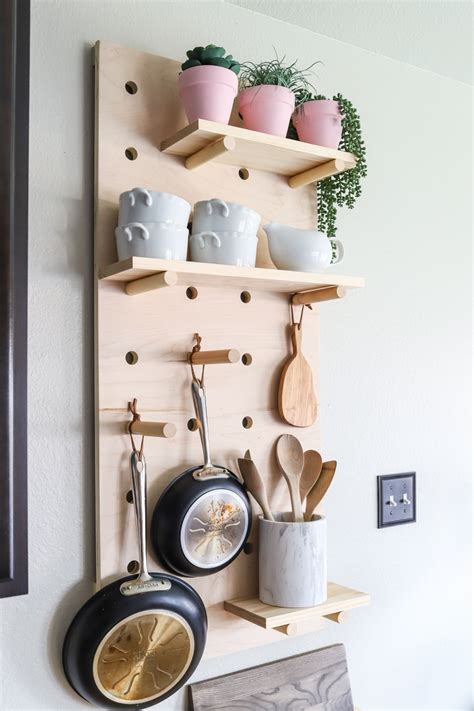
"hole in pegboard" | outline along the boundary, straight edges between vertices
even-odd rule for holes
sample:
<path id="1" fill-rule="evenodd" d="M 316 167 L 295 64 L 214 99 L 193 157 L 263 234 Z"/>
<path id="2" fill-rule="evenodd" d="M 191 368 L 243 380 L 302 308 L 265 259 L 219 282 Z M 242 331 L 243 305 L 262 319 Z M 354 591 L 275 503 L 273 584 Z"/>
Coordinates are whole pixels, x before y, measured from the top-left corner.
<path id="1" fill-rule="evenodd" d="M 137 93 L 138 89 L 138 88 L 137 84 L 133 81 L 127 81 L 125 84 L 125 89 L 129 94 L 133 95 Z"/>
<path id="2" fill-rule="evenodd" d="M 248 303 L 251 301 L 252 297 L 251 293 L 247 291 L 242 291 L 240 295 L 240 298 L 242 302 L 247 304 Z"/>
<path id="3" fill-rule="evenodd" d="M 238 172 L 239 176 L 242 180 L 248 180 L 250 176 L 249 170 L 245 168 L 241 168 Z"/>
<path id="4" fill-rule="evenodd" d="M 244 554 L 249 555 L 253 553 L 254 547 L 252 543 L 250 542 L 248 542 L 244 544 L 243 549 Z"/>
<path id="5" fill-rule="evenodd" d="M 126 495 L 126 501 L 130 504 L 134 503 L 133 502 L 133 491 L 131 490 L 129 490 Z"/>
<path id="6" fill-rule="evenodd" d="M 125 356 L 125 358 L 126 362 L 130 365 L 135 365 L 138 361 L 138 354 L 134 351 L 128 351 Z"/>
<path id="7" fill-rule="evenodd" d="M 251 364 L 253 360 L 252 355 L 249 353 L 244 353 L 242 356 L 241 360 L 243 364 L 243 365 L 247 366 L 251 365 Z"/>
<path id="8" fill-rule="evenodd" d="M 137 159 L 138 155 L 138 151 L 133 147 L 129 147 L 125 149 L 125 155 L 127 159 L 132 161 Z"/>
<path id="9" fill-rule="evenodd" d="M 139 569 L 139 563 L 137 560 L 133 560 L 128 563 L 127 568 L 128 573 L 133 574 L 134 574 L 138 573 Z"/>
<path id="10" fill-rule="evenodd" d="M 244 429 L 248 429 L 252 428 L 253 424 L 253 419 L 249 416 L 245 416 L 242 421 L 242 425 Z"/>
<path id="11" fill-rule="evenodd" d="M 196 418 L 192 418 L 188 420 L 187 425 L 188 430 L 192 432 L 198 430 L 198 422 Z"/>
<path id="12" fill-rule="evenodd" d="M 191 286 L 186 289 L 186 295 L 188 299 L 193 300 L 197 298 L 198 296 L 198 290 L 194 287 Z"/>

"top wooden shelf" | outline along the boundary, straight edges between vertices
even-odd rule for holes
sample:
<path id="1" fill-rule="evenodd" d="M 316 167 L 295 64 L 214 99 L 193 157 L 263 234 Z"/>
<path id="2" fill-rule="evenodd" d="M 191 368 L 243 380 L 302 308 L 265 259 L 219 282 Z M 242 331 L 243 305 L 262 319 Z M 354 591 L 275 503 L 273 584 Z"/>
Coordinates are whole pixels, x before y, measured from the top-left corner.
<path id="1" fill-rule="evenodd" d="M 160 143 L 162 152 L 185 157 L 185 167 L 192 169 L 210 161 L 267 171 L 287 177 L 290 187 L 296 188 L 325 178 L 354 167 L 357 159 L 351 153 L 266 134 L 237 127 L 199 119 Z"/>

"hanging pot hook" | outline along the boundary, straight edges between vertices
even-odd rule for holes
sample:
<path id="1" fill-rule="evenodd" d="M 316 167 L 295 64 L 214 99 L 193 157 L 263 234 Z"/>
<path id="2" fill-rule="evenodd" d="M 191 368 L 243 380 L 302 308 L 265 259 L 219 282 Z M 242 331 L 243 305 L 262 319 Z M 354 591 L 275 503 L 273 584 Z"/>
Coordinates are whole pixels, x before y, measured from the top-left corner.
<path id="1" fill-rule="evenodd" d="M 133 452 L 138 455 L 138 460 L 142 461 L 143 456 L 144 442 L 145 436 L 143 435 L 141 439 L 140 449 L 138 450 L 135 444 L 131 428 L 134 422 L 140 421 L 141 417 L 137 410 L 137 399 L 135 398 L 130 402 L 128 404 L 128 408 L 132 415 L 132 419 L 129 423 L 128 428 L 129 433 Z"/>
<path id="2" fill-rule="evenodd" d="M 204 376 L 205 364 L 202 365 L 201 378 L 198 378 L 195 371 L 192 359 L 193 354 L 199 352 L 201 348 L 202 337 L 196 332 L 194 335 L 195 340 L 195 344 L 192 349 L 189 359 L 189 361 L 192 373 L 193 381 L 197 383 L 201 388 L 204 383 Z"/>

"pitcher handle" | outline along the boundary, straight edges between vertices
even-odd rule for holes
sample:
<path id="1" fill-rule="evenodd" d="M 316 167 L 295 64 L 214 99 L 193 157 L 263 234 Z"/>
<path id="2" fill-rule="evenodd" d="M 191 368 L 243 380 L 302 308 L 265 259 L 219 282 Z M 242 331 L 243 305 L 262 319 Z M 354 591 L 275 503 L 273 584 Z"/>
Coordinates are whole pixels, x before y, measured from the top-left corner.
<path id="1" fill-rule="evenodd" d="M 133 235 L 132 228 L 136 228 L 141 232 L 140 237 L 145 240 L 149 240 L 149 232 L 147 228 L 141 223 L 137 222 L 133 222 L 128 224 L 124 227 L 124 231 L 126 235 L 129 242 L 133 240 Z"/>
<path id="2" fill-rule="evenodd" d="M 330 239 L 331 245 L 333 251 L 333 255 L 331 259 L 331 264 L 336 264 L 342 261 L 344 257 L 344 249 L 343 245 L 341 241 L 337 239 Z M 334 255 L 335 247 L 338 254 Z"/>

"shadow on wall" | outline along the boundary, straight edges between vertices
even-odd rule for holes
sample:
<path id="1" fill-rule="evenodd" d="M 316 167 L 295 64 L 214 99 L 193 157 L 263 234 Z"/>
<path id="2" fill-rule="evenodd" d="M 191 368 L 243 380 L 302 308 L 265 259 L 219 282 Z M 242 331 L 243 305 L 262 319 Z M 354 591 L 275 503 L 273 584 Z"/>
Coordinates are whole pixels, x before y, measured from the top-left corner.
<path id="1" fill-rule="evenodd" d="M 65 634 L 74 614 L 93 593 L 93 583 L 95 576 L 95 547 L 94 542 L 95 520 L 94 469 L 94 401 L 93 378 L 94 367 L 93 346 L 94 265 L 93 210 L 94 167 L 94 69 L 92 65 L 90 45 L 85 45 L 83 53 L 83 92 L 82 103 L 84 108 L 83 123 L 82 170 L 83 180 L 81 200 L 61 200 L 61 209 L 66 203 L 64 228 L 60 236 L 63 250 L 66 247 L 64 276 L 80 278 L 82 285 L 83 342 L 82 357 L 82 399 L 83 403 L 82 432 L 83 437 L 82 512 L 83 557 L 82 568 L 84 579 L 69 589 L 56 609 L 49 625 L 47 645 L 50 668 L 62 687 L 78 701 L 78 697 L 67 683 L 62 667 L 62 647 Z"/>

